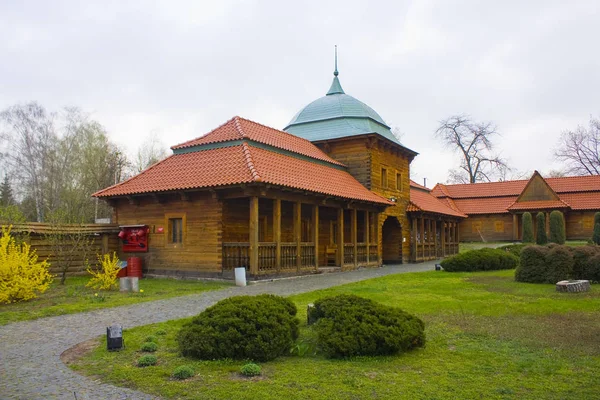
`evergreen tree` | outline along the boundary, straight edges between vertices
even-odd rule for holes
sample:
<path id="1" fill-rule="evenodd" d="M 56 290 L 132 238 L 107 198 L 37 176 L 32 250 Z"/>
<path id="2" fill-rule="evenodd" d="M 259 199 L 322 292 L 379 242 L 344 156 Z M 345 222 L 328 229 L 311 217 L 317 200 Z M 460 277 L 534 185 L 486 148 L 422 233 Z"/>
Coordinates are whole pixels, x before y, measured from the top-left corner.
<path id="1" fill-rule="evenodd" d="M 531 213 L 527 212 L 525 212 L 522 217 L 522 242 L 525 243 L 533 243 L 534 241 L 533 228 L 532 217 Z"/>
<path id="2" fill-rule="evenodd" d="M 539 212 L 536 216 L 536 226 L 537 224 L 536 233 L 537 233 L 536 238 L 536 244 L 540 245 L 544 245 L 548 243 L 548 238 L 546 232 L 545 215 L 543 212 Z"/>
<path id="3" fill-rule="evenodd" d="M 557 210 L 555 210 L 550 213 L 550 228 L 550 234 L 549 241 L 555 243 L 564 244 L 566 240 L 565 221 L 563 213 Z"/>
<path id="4" fill-rule="evenodd" d="M 8 175 L 5 175 L 5 177 L 3 181 L 0 185 L 0 205 L 5 207 L 8 206 L 12 205 L 15 203 L 11 185 L 10 184 L 8 177 Z"/>

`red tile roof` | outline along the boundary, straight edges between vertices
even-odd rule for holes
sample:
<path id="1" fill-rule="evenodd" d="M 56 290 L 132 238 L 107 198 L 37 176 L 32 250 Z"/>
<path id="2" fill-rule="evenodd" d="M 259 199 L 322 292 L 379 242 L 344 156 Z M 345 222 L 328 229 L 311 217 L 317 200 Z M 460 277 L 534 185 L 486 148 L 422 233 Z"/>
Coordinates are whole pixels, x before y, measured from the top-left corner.
<path id="1" fill-rule="evenodd" d="M 369 190 L 362 185 L 345 170 L 251 146 L 244 142 L 240 145 L 173 155 L 128 180 L 98 192 L 94 196 L 103 197 L 123 196 L 127 195 L 224 186 L 245 183 L 259 182 L 288 187 L 336 197 L 389 205 L 393 203 Z"/>
<path id="2" fill-rule="evenodd" d="M 468 215 L 475 214 L 499 214 L 508 212 L 507 208 L 515 202 L 518 196 L 506 196 L 502 197 L 498 197 L 470 199 L 452 199 L 460 211 Z"/>
<path id="3" fill-rule="evenodd" d="M 411 179 L 410 182 L 410 186 L 413 187 L 423 190 L 430 191 L 430 189 L 426 187 L 415 182 Z"/>
<path id="4" fill-rule="evenodd" d="M 464 214 L 454 210 L 438 199 L 429 193 L 429 190 L 425 190 L 419 189 L 414 186 L 410 188 L 410 202 L 407 211 L 421 211 L 464 218 L 468 217 Z"/>
<path id="5" fill-rule="evenodd" d="M 507 210 L 526 210 L 549 209 L 556 209 L 569 208 L 569 205 L 563 201 L 559 200 L 544 200 L 540 201 L 528 201 L 516 202 L 509 206 Z"/>
<path id="6" fill-rule="evenodd" d="M 337 165 L 343 165 L 343 164 L 329 157 L 322 151 L 307 140 L 279 130 L 237 116 L 203 136 L 171 147 L 174 150 L 184 149 L 196 146 L 218 143 L 236 140 L 247 139 L 278 148 Z"/>
<path id="7" fill-rule="evenodd" d="M 562 208 L 569 208 L 573 210 L 600 210 L 600 175 L 585 176 L 550 178 L 544 179 L 552 189 L 559 196 L 560 200 L 556 201 L 515 202 L 530 180 L 524 180 L 469 184 L 458 184 L 452 185 L 438 184 L 432 189 L 431 193 L 442 200 L 453 201 L 458 209 L 466 214 L 490 214 L 505 213 L 509 211 Z"/>

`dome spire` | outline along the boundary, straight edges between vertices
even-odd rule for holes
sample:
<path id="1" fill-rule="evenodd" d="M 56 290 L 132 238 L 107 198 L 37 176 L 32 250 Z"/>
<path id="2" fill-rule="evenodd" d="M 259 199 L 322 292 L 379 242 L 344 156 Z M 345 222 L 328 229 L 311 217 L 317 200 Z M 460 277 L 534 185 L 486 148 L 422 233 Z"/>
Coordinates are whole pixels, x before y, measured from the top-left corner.
<path id="1" fill-rule="evenodd" d="M 341 94 L 345 94 L 345 93 L 342 88 L 338 78 L 339 72 L 338 73 L 337 62 L 337 45 L 335 45 L 335 61 L 334 78 L 330 88 L 326 95 Z"/>

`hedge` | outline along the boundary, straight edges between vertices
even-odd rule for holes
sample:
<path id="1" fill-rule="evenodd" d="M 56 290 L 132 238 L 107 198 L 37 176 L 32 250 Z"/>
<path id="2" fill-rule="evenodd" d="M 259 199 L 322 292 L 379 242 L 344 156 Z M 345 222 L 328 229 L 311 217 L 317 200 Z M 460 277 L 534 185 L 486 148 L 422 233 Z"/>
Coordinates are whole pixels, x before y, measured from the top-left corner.
<path id="1" fill-rule="evenodd" d="M 353 295 L 340 295 L 317 300 L 311 312 L 311 318 L 317 319 L 314 327 L 317 337 L 317 344 L 320 350 L 329 358 L 338 358 L 356 356 L 368 356 L 389 355 L 419 347 L 424 346 L 425 342 L 424 324 L 422 320 L 397 308 L 387 306 Z"/>
<path id="2" fill-rule="evenodd" d="M 482 248 L 484 249 L 473 250 L 455 255 L 445 259 L 440 263 L 445 270 L 451 272 L 461 272 L 482 271 L 511 269 L 516 268 L 518 264 L 518 257 L 502 249 Z"/>
<path id="3" fill-rule="evenodd" d="M 185 356 L 208 360 L 217 359 L 246 359 L 258 361 L 267 361 L 288 353 L 298 335 L 298 328 L 299 322 L 296 316 L 297 310 L 295 304 L 289 300 L 278 296 L 265 294 L 257 296 L 238 296 L 229 298 L 219 302 L 193 318 L 191 322 L 183 326 L 177 337 L 180 351 Z"/>

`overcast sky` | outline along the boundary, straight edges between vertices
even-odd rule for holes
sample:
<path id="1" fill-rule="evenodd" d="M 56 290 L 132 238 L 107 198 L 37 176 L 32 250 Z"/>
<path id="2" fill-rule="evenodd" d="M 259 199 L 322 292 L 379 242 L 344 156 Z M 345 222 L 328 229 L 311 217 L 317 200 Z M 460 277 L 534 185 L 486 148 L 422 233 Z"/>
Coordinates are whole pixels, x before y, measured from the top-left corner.
<path id="1" fill-rule="evenodd" d="M 345 92 L 373 107 L 388 124 L 404 133 L 402 142 L 420 154 L 412 164 L 412 178 L 421 183 L 426 176 L 428 185 L 447 181 L 447 170 L 458 165 L 457 155 L 439 145 L 432 136 L 441 119 L 463 112 L 480 121 L 494 121 L 502 135 L 496 146 L 518 171 L 548 171 L 559 166 L 553 162 L 552 151 L 562 131 L 587 123 L 591 115 L 600 117 L 600 1 L 314 1 L 138 1 L 0 1 L 0 108 L 35 100 L 54 112 L 65 106 L 79 106 L 106 127 L 112 139 L 132 152 L 153 131 L 169 146 L 200 136 L 236 115 L 282 129 L 299 109 L 327 92 L 332 78 L 334 45 L 338 44 L 340 79 Z"/>

